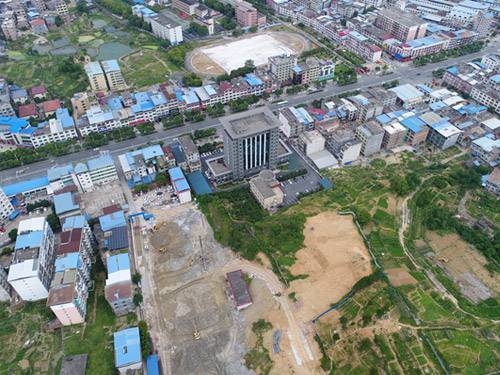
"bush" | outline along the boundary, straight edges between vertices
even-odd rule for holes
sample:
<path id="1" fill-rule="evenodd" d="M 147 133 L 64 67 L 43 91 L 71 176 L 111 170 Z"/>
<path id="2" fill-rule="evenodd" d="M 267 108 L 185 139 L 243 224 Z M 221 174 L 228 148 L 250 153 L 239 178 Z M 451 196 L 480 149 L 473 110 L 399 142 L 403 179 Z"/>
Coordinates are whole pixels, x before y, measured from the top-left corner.
<path id="1" fill-rule="evenodd" d="M 15 242 L 17 238 L 18 230 L 19 229 L 15 228 L 11 230 L 10 230 L 8 234 L 8 236 L 11 242 Z"/>
<path id="2" fill-rule="evenodd" d="M 141 346 L 142 355 L 143 359 L 146 359 L 151 353 L 151 347 L 152 349 L 150 335 L 148 329 L 147 323 L 143 320 L 141 320 L 138 324 Z"/>

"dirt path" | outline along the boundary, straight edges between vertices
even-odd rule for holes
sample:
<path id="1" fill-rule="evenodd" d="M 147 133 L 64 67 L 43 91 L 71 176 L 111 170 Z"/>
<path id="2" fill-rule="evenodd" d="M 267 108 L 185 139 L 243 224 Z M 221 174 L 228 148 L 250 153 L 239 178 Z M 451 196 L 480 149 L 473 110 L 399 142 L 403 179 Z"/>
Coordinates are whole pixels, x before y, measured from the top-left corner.
<path id="1" fill-rule="evenodd" d="M 296 319 L 289 303 L 289 299 L 286 294 L 283 286 L 274 273 L 270 270 L 265 269 L 250 262 L 242 259 L 235 259 L 227 264 L 221 271 L 224 273 L 238 269 L 251 274 L 265 282 L 269 290 L 281 307 L 287 319 L 288 325 L 288 335 L 296 364 L 297 372 L 301 374 L 313 374 L 312 369 L 308 366 L 308 362 L 313 362 L 315 359 L 311 348 L 307 339 L 303 333 L 302 328 Z"/>

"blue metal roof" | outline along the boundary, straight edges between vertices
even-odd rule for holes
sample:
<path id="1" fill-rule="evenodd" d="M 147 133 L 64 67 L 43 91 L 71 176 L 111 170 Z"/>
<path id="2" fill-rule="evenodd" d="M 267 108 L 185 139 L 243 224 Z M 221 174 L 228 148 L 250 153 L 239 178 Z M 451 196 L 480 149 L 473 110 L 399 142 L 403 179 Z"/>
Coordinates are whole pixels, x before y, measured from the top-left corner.
<path id="1" fill-rule="evenodd" d="M 114 333 L 114 340 L 115 362 L 117 368 L 118 368 L 142 362 L 141 351 L 140 338 L 139 331 L 138 327 L 133 327 L 131 328 L 125 329 Z"/>
<path id="2" fill-rule="evenodd" d="M 412 131 L 412 132 L 417 133 L 421 131 L 426 127 L 425 122 L 416 116 L 412 116 L 412 117 L 407 118 L 400 121 L 401 124 Z"/>
<path id="3" fill-rule="evenodd" d="M 175 144 L 171 146 L 171 149 L 177 164 L 179 164 L 185 162 L 185 158 L 180 146 L 181 145 Z"/>
<path id="4" fill-rule="evenodd" d="M 245 79 L 247 83 L 251 86 L 258 86 L 263 84 L 263 81 L 253 73 L 249 73 L 245 75 Z"/>
<path id="5" fill-rule="evenodd" d="M 121 209 L 120 211 L 114 212 L 110 214 L 99 217 L 99 220 L 102 231 L 104 231 L 105 232 L 118 227 L 127 225 L 124 213 Z"/>
<path id="6" fill-rule="evenodd" d="M 40 247 L 43 239 L 43 232 L 41 231 L 31 231 L 33 232 L 24 233 L 17 236 L 15 245 L 15 249 L 17 250 L 22 249 L 26 249 Z"/>
<path id="7" fill-rule="evenodd" d="M 168 172 L 170 176 L 171 181 L 174 181 L 178 179 L 183 179 L 185 178 L 181 168 L 177 167 L 175 167 L 170 169 L 169 168 Z"/>
<path id="8" fill-rule="evenodd" d="M 64 108 L 58 108 L 56 111 L 56 118 L 60 121 L 63 128 L 70 128 L 74 126 L 75 124 L 73 119 L 70 115 L 68 109 Z"/>
<path id="9" fill-rule="evenodd" d="M 447 107 L 449 106 L 445 104 L 445 103 L 441 101 L 439 101 L 429 104 L 429 108 L 434 111 L 437 110 Z"/>
<path id="10" fill-rule="evenodd" d="M 207 180 L 201 171 L 196 171 L 192 173 L 191 173 L 186 176 L 190 186 L 192 186 L 192 187 L 194 191 L 197 196 L 214 193 L 213 192 L 213 190 L 210 186 Z"/>
<path id="11" fill-rule="evenodd" d="M 86 218 L 82 215 L 77 215 L 66 218 L 63 224 L 62 229 L 64 231 L 69 230 L 75 228 L 83 228 L 85 224 L 87 222 Z"/>
<path id="12" fill-rule="evenodd" d="M 377 116 L 376 115 L 376 120 L 382 124 L 386 124 L 390 122 L 391 120 L 391 118 L 386 114 L 382 114 Z"/>
<path id="13" fill-rule="evenodd" d="M 114 163 L 111 156 L 106 154 L 99 157 L 93 159 L 89 159 L 87 162 L 88 167 L 90 171 L 114 165 Z"/>
<path id="14" fill-rule="evenodd" d="M 130 262 L 129 257 L 127 253 L 123 253 L 121 254 L 115 255 L 108 257 L 107 262 L 107 268 L 108 274 L 110 274 L 121 270 L 125 270 L 130 269 Z"/>
<path id="15" fill-rule="evenodd" d="M 60 179 L 61 177 L 69 175 L 73 172 L 73 168 L 71 164 L 69 164 L 64 166 L 58 167 L 53 167 L 48 169 L 47 172 L 47 177 L 50 182 L 52 182 Z"/>
<path id="16" fill-rule="evenodd" d="M 418 84 L 417 87 L 422 91 L 427 94 L 429 94 L 433 92 L 433 89 L 429 87 L 426 85 L 422 84 Z"/>
<path id="17" fill-rule="evenodd" d="M 147 375 L 159 375 L 158 356 L 157 354 L 152 354 L 147 357 L 146 365 L 147 369 Z"/>
<path id="18" fill-rule="evenodd" d="M 59 214 L 58 215 L 77 210 L 80 208 L 79 204 L 75 203 L 73 194 L 70 192 L 66 192 L 66 193 L 55 195 L 53 198 L 56 214 Z"/>
<path id="19" fill-rule="evenodd" d="M 82 163 L 77 163 L 74 168 L 74 172 L 77 174 L 87 172 L 88 170 L 88 168 L 86 164 Z"/>
<path id="20" fill-rule="evenodd" d="M 16 183 L 8 185 L 4 185 L 2 188 L 5 194 L 9 197 L 11 197 L 21 193 L 24 193 L 40 189 L 45 188 L 49 185 L 49 181 L 47 177 L 43 176 L 44 177 L 39 177 L 34 179 L 23 181 Z"/>
<path id="21" fill-rule="evenodd" d="M 208 94 L 208 95 L 213 96 L 211 95 L 216 95 L 217 93 L 215 89 L 210 85 L 207 85 L 203 87 Z"/>
<path id="22" fill-rule="evenodd" d="M 0 126 L 7 126 L 9 127 L 9 131 L 13 133 L 17 133 L 22 129 L 29 126 L 29 122 L 27 120 L 14 117 L 4 116 L 0 116 Z"/>
<path id="23" fill-rule="evenodd" d="M 118 110 L 123 108 L 123 105 L 121 99 L 117 97 L 110 97 L 112 98 L 108 98 L 107 103 L 108 107 L 112 110 Z"/>
<path id="24" fill-rule="evenodd" d="M 457 67 L 453 66 L 451 67 L 450 67 L 446 70 L 453 75 L 458 75 L 459 72 Z"/>
<path id="25" fill-rule="evenodd" d="M 114 60 L 106 60 L 101 62 L 102 67 L 105 72 L 109 72 L 120 71 L 120 67 L 119 66 L 118 61 L 113 59 Z"/>
<path id="26" fill-rule="evenodd" d="M 80 263 L 80 257 L 78 252 L 73 252 L 71 253 L 67 253 L 62 256 L 60 256 L 56 259 L 55 264 L 55 270 L 56 272 L 60 272 L 69 269 L 76 269 L 79 267 Z"/>

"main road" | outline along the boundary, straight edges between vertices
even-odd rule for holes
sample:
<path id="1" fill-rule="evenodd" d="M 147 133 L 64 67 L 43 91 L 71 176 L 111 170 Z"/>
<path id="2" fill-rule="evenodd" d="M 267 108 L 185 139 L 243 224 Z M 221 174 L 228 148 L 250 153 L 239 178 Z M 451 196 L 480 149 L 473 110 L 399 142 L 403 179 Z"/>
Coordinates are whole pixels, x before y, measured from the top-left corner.
<path id="1" fill-rule="evenodd" d="M 159 141 L 170 141 L 184 134 L 190 133 L 196 130 L 220 126 L 219 120 L 210 118 L 198 123 L 190 123 L 181 127 L 164 130 L 149 135 L 143 136 L 117 143 L 113 143 L 100 147 L 99 151 L 91 150 L 83 150 L 79 152 L 11 169 L 0 171 L 0 185 L 10 184 L 19 181 L 44 175 L 50 167 L 72 163 L 98 156 L 101 151 L 108 151 L 116 161 L 119 154 L 125 153 L 128 149 Z M 302 93 L 283 97 L 287 100 L 287 106 L 292 106 L 318 99 L 325 98 L 347 92 L 366 88 L 382 84 L 387 81 L 398 80 L 402 83 L 408 83 L 427 82 L 432 80 L 432 71 L 440 68 L 444 68 L 454 64 L 458 64 L 475 59 L 489 53 L 499 51 L 498 42 L 492 42 L 485 48 L 479 52 L 416 68 L 412 65 L 404 65 L 397 67 L 394 73 L 387 75 L 361 75 L 356 83 L 344 86 L 338 86 L 331 84 L 321 91 L 310 94 Z M 280 104 L 269 104 L 272 110 L 280 108 Z"/>

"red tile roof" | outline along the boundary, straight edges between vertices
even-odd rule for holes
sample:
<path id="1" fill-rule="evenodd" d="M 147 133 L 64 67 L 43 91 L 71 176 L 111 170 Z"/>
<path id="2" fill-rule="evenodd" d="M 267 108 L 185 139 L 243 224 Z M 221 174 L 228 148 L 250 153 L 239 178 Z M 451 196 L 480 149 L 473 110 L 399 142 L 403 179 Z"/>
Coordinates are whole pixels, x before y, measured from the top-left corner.
<path id="1" fill-rule="evenodd" d="M 32 26 L 40 26 L 45 25 L 45 21 L 44 20 L 40 18 L 37 18 L 31 21 L 31 23 Z"/>
<path id="2" fill-rule="evenodd" d="M 19 117 L 23 118 L 37 115 L 37 111 L 36 106 L 35 104 L 25 104 L 27 105 L 23 105 L 19 106 L 18 111 Z"/>
<path id="3" fill-rule="evenodd" d="M 61 108 L 61 103 L 59 99 L 53 99 L 55 100 L 50 100 L 43 103 L 42 105 L 44 113 L 47 113 L 54 112 L 58 109 Z"/>
<path id="4" fill-rule="evenodd" d="M 126 280 L 128 281 L 123 281 L 111 284 L 105 287 L 105 297 L 108 302 L 112 303 L 119 300 L 129 298 L 133 296 L 133 290 L 131 280 Z"/>
<path id="5" fill-rule="evenodd" d="M 32 96 L 37 95 L 45 94 L 47 91 L 46 87 L 43 85 L 38 85 L 40 86 L 35 86 L 30 89 L 30 93 Z"/>
<path id="6" fill-rule="evenodd" d="M 80 249 L 80 243 L 82 235 L 82 228 L 75 228 L 61 233 L 60 238 L 61 243 L 60 244 L 57 251 L 57 255 L 59 255 L 74 252 L 78 252 Z"/>
<path id="7" fill-rule="evenodd" d="M 103 214 L 106 215 L 111 214 L 115 212 L 121 211 L 122 210 L 120 206 L 121 205 L 116 204 L 114 205 L 108 206 L 103 208 Z"/>

